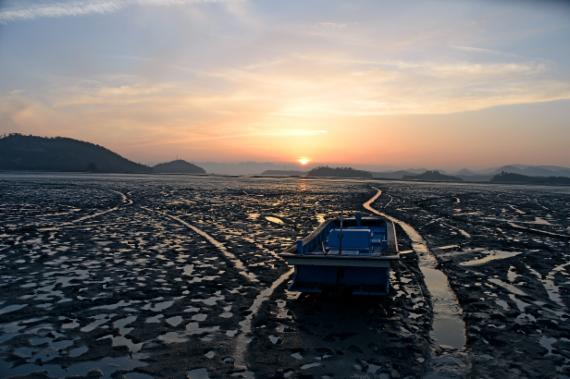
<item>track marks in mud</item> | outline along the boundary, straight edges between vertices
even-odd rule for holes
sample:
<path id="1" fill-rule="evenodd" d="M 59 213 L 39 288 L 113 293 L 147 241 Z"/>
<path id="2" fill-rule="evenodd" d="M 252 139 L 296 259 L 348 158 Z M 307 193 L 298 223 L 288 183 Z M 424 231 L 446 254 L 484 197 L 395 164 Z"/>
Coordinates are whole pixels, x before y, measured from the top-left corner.
<path id="1" fill-rule="evenodd" d="M 85 221 L 100 217 L 105 215 L 119 210 L 122 206 L 131 205 L 133 204 L 133 200 L 124 193 L 116 190 L 111 190 L 109 191 L 116 194 L 121 197 L 121 203 L 113 207 L 100 211 L 89 214 L 67 222 L 62 223 L 56 226 L 38 228 L 38 230 L 42 232 L 49 231 L 54 231 L 66 227 L 75 226 Z"/>
<path id="2" fill-rule="evenodd" d="M 259 281 L 255 275 L 249 271 L 243 262 L 222 243 L 203 230 L 194 225 L 189 223 L 178 217 L 159 210 L 156 210 L 143 206 L 142 209 L 159 214 L 176 222 L 186 227 L 204 239 L 219 250 L 231 263 L 241 276 L 249 282 L 252 283 L 258 283 Z"/>
<path id="3" fill-rule="evenodd" d="M 252 323 L 264 303 L 270 299 L 276 289 L 289 279 L 293 273 L 293 269 L 290 269 L 273 282 L 271 286 L 266 288 L 259 293 L 248 310 L 249 314 L 239 323 L 241 331 L 237 338 L 235 343 L 234 354 L 236 361 L 236 365 L 244 367 L 246 366 L 246 356 L 248 347 L 251 340 Z"/>

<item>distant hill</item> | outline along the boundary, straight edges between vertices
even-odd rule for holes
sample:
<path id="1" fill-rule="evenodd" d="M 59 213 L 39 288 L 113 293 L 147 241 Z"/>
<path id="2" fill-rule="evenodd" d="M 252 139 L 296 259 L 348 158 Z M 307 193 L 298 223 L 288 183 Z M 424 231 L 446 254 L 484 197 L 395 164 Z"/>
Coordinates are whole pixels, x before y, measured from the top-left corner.
<path id="1" fill-rule="evenodd" d="M 250 161 L 246 162 L 195 162 L 201 167 L 210 173 L 226 175 L 258 175 L 263 172 L 269 170 L 277 170 L 294 171 L 298 170 L 298 165 L 296 164 L 275 163 L 269 162 L 255 162 Z"/>
<path id="2" fill-rule="evenodd" d="M 450 182 L 456 182 L 463 181 L 461 178 L 454 176 L 442 174 L 440 171 L 434 170 L 428 170 L 423 173 L 415 175 L 407 175 L 402 179 L 409 180 L 429 181 Z"/>
<path id="3" fill-rule="evenodd" d="M 515 173 L 502 172 L 496 175 L 490 180 L 492 183 L 507 184 L 523 184 L 546 185 L 563 185 L 565 186 L 570 185 L 570 178 L 558 176 L 554 177 L 548 177 L 528 176 Z"/>
<path id="4" fill-rule="evenodd" d="M 203 168 L 183 160 L 174 160 L 174 161 L 158 164 L 153 167 L 152 170 L 155 173 L 167 173 L 190 174 L 206 174 L 206 172 Z"/>
<path id="5" fill-rule="evenodd" d="M 496 171 L 496 173 L 501 173 L 503 172 L 517 174 L 528 176 L 551 177 L 570 177 L 570 168 L 566 167 L 549 165 L 532 166 L 528 165 L 508 165 L 500 167 Z"/>
<path id="6" fill-rule="evenodd" d="M 94 172 L 117 173 L 148 173 L 152 170 L 144 165 L 133 162 L 99 145 L 68 138 L 59 137 L 49 138 L 16 134 L 11 134 L 0 138 L 0 170 L 62 171 L 67 172 Z"/>
<path id="7" fill-rule="evenodd" d="M 307 176 L 312 177 L 331 177 L 354 178 L 372 178 L 372 174 L 368 171 L 358 170 L 348 167 L 341 167 L 333 168 L 326 166 L 321 166 L 323 167 L 318 167 L 311 170 L 307 173 Z"/>
<path id="8" fill-rule="evenodd" d="M 307 173 L 303 171 L 293 170 L 266 170 L 261 173 L 262 176 L 286 176 L 284 177 L 291 176 L 303 176 Z"/>

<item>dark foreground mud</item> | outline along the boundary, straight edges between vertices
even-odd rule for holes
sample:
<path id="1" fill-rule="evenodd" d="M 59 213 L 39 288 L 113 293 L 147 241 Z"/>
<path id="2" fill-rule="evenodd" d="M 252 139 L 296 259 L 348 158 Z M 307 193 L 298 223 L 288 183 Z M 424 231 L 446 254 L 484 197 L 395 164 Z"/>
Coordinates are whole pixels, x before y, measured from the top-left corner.
<path id="1" fill-rule="evenodd" d="M 326 296 L 301 296 L 287 291 L 290 270 L 278 255 L 297 238 L 306 235 L 326 217 L 352 213 L 375 192 L 368 183 L 334 181 L 206 178 L 173 176 L 62 176 L 0 176 L 0 377 L 213 378 L 224 377 L 415 378 L 439 372 L 454 377 L 566 377 L 570 368 L 569 292 L 569 195 L 549 189 L 540 189 L 375 183 L 383 192 L 373 206 L 410 224 L 422 235 L 458 298 L 466 326 L 466 342 L 460 359 L 444 352 L 453 348 L 432 341 L 432 301 L 415 253 L 405 254 L 393 278 L 393 295 L 386 299 L 355 299 Z M 402 230 L 398 230 L 401 250 L 411 250 L 411 243 Z"/>
<path id="2" fill-rule="evenodd" d="M 447 275 L 460 303 L 467 329 L 466 345 L 471 361 L 470 376 L 494 378 L 570 378 L 570 230 L 570 196 L 566 189 L 529 187 L 401 184 L 382 184 L 384 194 L 376 205 L 388 213 L 413 224 L 429 244 L 430 249 L 437 257 L 440 267 Z"/>

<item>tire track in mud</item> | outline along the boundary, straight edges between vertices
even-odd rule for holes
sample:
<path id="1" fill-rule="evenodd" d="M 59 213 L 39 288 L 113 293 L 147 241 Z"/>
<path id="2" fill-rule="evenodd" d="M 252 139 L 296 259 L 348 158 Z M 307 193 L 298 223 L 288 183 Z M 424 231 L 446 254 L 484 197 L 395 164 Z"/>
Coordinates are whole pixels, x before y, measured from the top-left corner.
<path id="1" fill-rule="evenodd" d="M 251 283 L 258 283 L 259 281 L 256 275 L 248 271 L 248 270 L 244 263 L 233 253 L 227 249 L 225 245 L 203 230 L 194 225 L 189 223 L 178 217 L 162 211 L 142 206 L 141 208 L 150 212 L 157 213 L 178 223 L 184 226 L 197 234 L 221 252 L 231 263 L 241 276 Z"/>
<path id="2" fill-rule="evenodd" d="M 409 224 L 385 213 L 375 209 L 372 205 L 382 195 L 382 191 L 375 187 L 371 187 L 377 191 L 369 200 L 362 204 L 363 208 L 374 214 L 385 218 L 400 226 L 412 242 L 412 249 L 418 256 L 420 269 L 423 275 L 423 281 L 430 294 L 430 302 L 432 306 L 433 313 L 432 330 L 430 335 L 435 345 L 432 349 L 432 364 L 431 371 L 427 372 L 426 377 L 431 378 L 447 377 L 452 378 L 464 377 L 468 370 L 468 364 L 465 352 L 466 327 L 462 317 L 462 310 L 458 302 L 457 297 L 451 288 L 447 277 L 441 270 L 437 269 L 437 259 L 430 251 L 427 243 L 421 234 Z M 445 364 L 448 357 L 460 362 L 462 365 L 452 364 Z M 441 348 L 445 345 L 452 348 Z"/>
<path id="3" fill-rule="evenodd" d="M 240 327 L 240 332 L 236 339 L 234 347 L 235 366 L 247 369 L 247 351 L 251 341 L 252 323 L 257 315 L 263 304 L 270 299 L 276 289 L 289 279 L 295 270 L 291 268 L 276 279 L 269 288 L 268 287 L 261 291 L 256 297 L 248 310 L 249 314 L 239 323 Z"/>
<path id="4" fill-rule="evenodd" d="M 234 365 L 237 369 L 245 370 L 240 373 L 243 377 L 254 377 L 254 373 L 248 370 L 247 360 L 247 356 L 249 345 L 252 339 L 252 324 L 264 303 L 270 299 L 277 288 L 278 288 L 290 278 L 294 271 L 291 267 L 286 272 L 282 274 L 268 287 L 262 290 L 258 293 L 247 311 L 247 316 L 239 322 L 240 330 L 239 334 L 236 336 L 233 349 Z M 143 206 L 142 208 L 153 213 L 157 213 L 178 223 L 188 228 L 199 235 L 218 249 L 234 266 L 242 276 L 252 283 L 258 283 L 259 281 L 253 273 L 248 272 L 245 264 L 226 248 L 225 245 L 203 230 L 185 221 L 178 217 L 159 210 L 155 210 Z M 255 246 L 268 252 L 274 257 L 284 262 L 281 256 L 260 244 L 256 243 Z M 248 242 L 251 242 L 248 237 Z"/>
<path id="5" fill-rule="evenodd" d="M 97 212 L 83 216 L 73 220 L 62 223 L 56 226 L 44 227 L 36 229 L 41 232 L 50 231 L 54 231 L 64 227 L 73 226 L 84 221 L 99 217 L 118 210 L 123 206 L 132 205 L 134 201 L 124 193 L 119 191 L 114 190 L 110 190 L 110 192 L 117 194 L 121 197 L 121 203 L 113 207 Z"/>
<path id="6" fill-rule="evenodd" d="M 570 266 L 570 262 L 566 262 L 555 267 L 550 271 L 544 280 L 543 283 L 547 291 L 549 298 L 558 305 L 562 309 L 567 308 L 562 299 L 560 292 L 560 286 L 556 285 L 554 280 L 556 275 L 563 272 L 566 268 L 566 267 Z"/>
<path id="7" fill-rule="evenodd" d="M 527 231 L 529 232 L 543 235 L 556 238 L 569 239 L 570 241 L 570 235 L 568 235 L 552 232 L 534 228 L 526 227 L 520 225 L 515 222 L 509 221 L 507 221 L 507 223 L 511 228 L 521 230 Z"/>
<path id="8" fill-rule="evenodd" d="M 293 268 L 290 268 L 282 274 L 269 286 L 259 292 L 250 306 L 247 311 L 247 316 L 239 322 L 240 331 L 235 340 L 233 349 L 234 367 L 243 371 L 239 373 L 242 377 L 249 378 L 254 378 L 255 376 L 253 372 L 249 370 L 247 363 L 247 357 L 249 346 L 253 338 L 252 333 L 252 325 L 265 302 L 271 299 L 275 291 L 288 280 L 294 272 Z M 258 242 L 254 238 L 247 236 L 241 236 L 241 239 L 251 244 L 261 251 L 270 255 L 279 261 L 285 262 L 283 257 L 263 244 Z"/>

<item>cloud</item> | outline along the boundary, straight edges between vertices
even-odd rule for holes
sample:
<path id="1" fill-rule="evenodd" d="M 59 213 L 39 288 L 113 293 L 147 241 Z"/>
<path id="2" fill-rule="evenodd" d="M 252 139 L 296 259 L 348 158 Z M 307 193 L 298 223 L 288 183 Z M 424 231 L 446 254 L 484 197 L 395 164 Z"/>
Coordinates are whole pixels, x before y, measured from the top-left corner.
<path id="1" fill-rule="evenodd" d="M 342 57 L 319 54 L 314 57 L 306 55 L 295 55 L 275 60 L 269 65 L 250 65 L 240 69 L 231 69 L 212 72 L 212 76 L 233 83 L 233 88 L 239 88 L 242 93 L 247 92 L 250 99 L 271 100 L 274 116 L 321 118 L 340 116 L 363 116 L 407 114 L 446 114 L 484 109 L 497 106 L 551 101 L 570 98 L 570 83 L 552 78 L 547 65 L 533 62 L 477 63 L 465 61 L 430 61 L 426 62 L 406 61 L 342 59 Z"/>
<path id="2" fill-rule="evenodd" d="M 5 1 L 0 7 L 0 23 L 5 23 L 23 20 L 29 20 L 39 18 L 52 17 L 81 16 L 91 14 L 103 14 L 115 12 L 132 5 L 163 6 L 209 3 L 238 3 L 242 1 L 238 0 L 81 0 L 59 1 L 37 1 L 21 0 L 15 1 Z"/>
<path id="3" fill-rule="evenodd" d="M 517 55 L 496 50 L 492 49 L 485 48 L 472 46 L 460 45 L 452 45 L 451 48 L 462 51 L 470 53 L 482 54 L 491 55 L 511 57 L 516 57 Z"/>
<path id="4" fill-rule="evenodd" d="M 528 62 L 496 63 L 388 61 L 344 60 L 340 57 L 318 55 L 314 60 L 309 55 L 278 58 L 269 64 L 247 64 L 242 67 L 199 72 L 188 82 L 153 81 L 135 77 L 126 77 L 120 80 L 114 77 L 100 81 L 84 81 L 76 83 L 60 83 L 46 96 L 51 109 L 70 114 L 88 114 L 143 123 L 160 123 L 164 125 L 206 125 L 210 122 L 238 127 L 256 127 L 254 134 L 272 137 L 316 136 L 327 132 L 318 122 L 311 127 L 311 122 L 338 117 L 427 114 L 447 114 L 478 110 L 504 105 L 534 103 L 566 99 L 570 99 L 570 83 L 549 77 L 547 65 Z M 292 127 L 291 118 L 295 118 L 295 124 L 306 122 L 299 127 Z"/>

